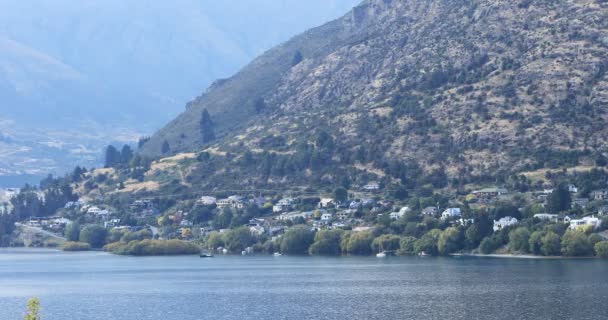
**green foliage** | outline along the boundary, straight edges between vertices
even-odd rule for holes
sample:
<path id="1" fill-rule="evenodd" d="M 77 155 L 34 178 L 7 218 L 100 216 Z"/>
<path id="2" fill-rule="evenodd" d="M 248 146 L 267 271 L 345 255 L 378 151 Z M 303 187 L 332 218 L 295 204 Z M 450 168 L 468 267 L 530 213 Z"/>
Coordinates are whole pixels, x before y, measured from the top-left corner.
<path id="1" fill-rule="evenodd" d="M 66 227 L 64 231 L 64 235 L 67 240 L 72 242 L 76 242 L 79 241 L 81 228 L 79 224 L 75 222 L 73 222 Z"/>
<path id="2" fill-rule="evenodd" d="M 529 250 L 529 245 L 530 233 L 527 227 L 520 227 L 511 231 L 509 234 L 509 247 L 511 251 L 518 252 L 527 253 Z"/>
<path id="3" fill-rule="evenodd" d="M 437 249 L 439 254 L 443 255 L 447 255 L 460 251 L 464 246 L 464 236 L 462 230 L 454 227 L 450 227 L 441 233 L 437 242 Z"/>
<path id="4" fill-rule="evenodd" d="M 309 253 L 312 255 L 338 255 L 342 252 L 341 243 L 342 237 L 345 231 L 338 229 L 333 230 L 321 230 L 315 234 L 314 242 L 309 249 Z"/>
<path id="5" fill-rule="evenodd" d="M 128 232 L 124 233 L 122 237 L 121 236 L 120 241 L 125 242 L 135 241 L 139 241 L 147 239 L 151 239 L 153 235 L 152 234 L 149 230 L 139 230 L 141 231 L 132 232 Z"/>
<path id="6" fill-rule="evenodd" d="M 348 192 L 345 188 L 341 187 L 334 189 L 334 197 L 336 201 L 340 203 L 346 201 L 348 198 Z"/>
<path id="7" fill-rule="evenodd" d="M 402 237 L 400 241 L 400 249 L 398 253 L 401 255 L 406 255 L 415 253 L 415 242 L 418 240 L 414 237 L 413 237 L 405 236 L 407 237 Z"/>
<path id="8" fill-rule="evenodd" d="M 288 230 L 284 235 L 282 239 L 280 247 L 282 253 L 286 254 L 297 255 L 307 254 L 311 245 L 314 241 L 314 234 L 309 227 L 305 226 L 295 226 Z"/>
<path id="9" fill-rule="evenodd" d="M 202 141 L 205 144 L 215 140 L 214 124 L 209 114 L 207 109 L 205 108 L 202 113 L 201 115 L 200 126 Z"/>
<path id="10" fill-rule="evenodd" d="M 608 258 L 608 241 L 603 241 L 595 244 L 594 250 L 597 256 L 604 259 Z"/>
<path id="11" fill-rule="evenodd" d="M 208 249 L 212 250 L 216 250 L 217 248 L 222 247 L 225 245 L 224 237 L 221 233 L 217 232 L 213 232 L 208 235 L 208 236 L 205 242 Z"/>
<path id="12" fill-rule="evenodd" d="M 442 231 L 438 229 L 433 229 L 428 232 L 415 242 L 414 248 L 416 253 L 424 253 L 430 255 L 438 255 L 439 253 L 438 245 L 438 241 Z"/>
<path id="13" fill-rule="evenodd" d="M 548 196 L 547 203 L 547 208 L 550 213 L 554 214 L 558 214 L 565 211 L 570 210 L 572 201 L 572 199 L 567 187 L 563 184 L 562 184 L 557 188 Z"/>
<path id="14" fill-rule="evenodd" d="M 530 236 L 528 242 L 528 248 L 529 252 L 536 255 L 539 255 L 543 252 L 541 251 L 543 242 L 542 239 L 545 234 L 544 232 L 540 231 L 534 231 Z"/>
<path id="15" fill-rule="evenodd" d="M 26 320 L 40 320 L 42 319 L 40 315 L 40 300 L 37 298 L 33 298 L 28 301 L 27 308 L 27 313 L 24 318 Z"/>
<path id="16" fill-rule="evenodd" d="M 229 251 L 235 253 L 239 253 L 245 249 L 245 248 L 249 247 L 255 243 L 255 238 L 251 233 L 248 227 L 244 226 L 239 228 L 231 230 L 226 234 L 224 238 L 225 246 Z"/>
<path id="17" fill-rule="evenodd" d="M 484 239 L 481 243 L 479 248 L 482 253 L 485 254 L 491 254 L 493 253 L 499 248 L 503 245 L 502 239 L 497 235 L 493 235 L 495 236 L 488 237 Z"/>
<path id="18" fill-rule="evenodd" d="M 105 244 L 107 233 L 106 229 L 98 225 L 91 225 L 83 228 L 80 232 L 79 239 L 81 242 L 85 242 L 91 245 L 92 248 L 102 248 Z"/>
<path id="19" fill-rule="evenodd" d="M 372 250 L 371 246 L 374 239 L 373 233 L 369 232 L 355 232 L 350 235 L 346 244 L 346 253 L 354 255 L 367 255 L 371 254 Z"/>
<path id="20" fill-rule="evenodd" d="M 386 251 L 392 251 L 397 252 L 400 248 L 401 237 L 394 235 L 381 235 L 373 240 L 372 245 L 372 249 L 375 253 Z"/>
<path id="21" fill-rule="evenodd" d="M 561 246 L 562 248 L 562 254 L 565 256 L 570 256 L 574 257 L 579 256 L 588 256 L 593 254 L 593 248 L 590 243 L 586 234 L 575 230 L 568 230 L 562 238 Z"/>
<path id="22" fill-rule="evenodd" d="M 81 242 L 66 242 L 62 247 L 63 252 L 64 251 L 86 251 L 91 250 L 91 246 L 89 243 Z"/>
<path id="23" fill-rule="evenodd" d="M 540 249 L 543 255 L 548 256 L 555 256 L 560 255 L 561 249 L 561 244 L 559 235 L 553 232 L 548 232 L 542 237 L 541 242 L 542 244 Z"/>
<path id="24" fill-rule="evenodd" d="M 155 240 L 148 239 L 140 241 L 132 241 L 128 243 L 122 242 L 118 242 L 106 245 L 104 248 L 105 251 L 120 255 L 147 256 L 180 255 L 191 255 L 200 253 L 200 249 L 196 244 L 189 242 L 177 240 Z"/>

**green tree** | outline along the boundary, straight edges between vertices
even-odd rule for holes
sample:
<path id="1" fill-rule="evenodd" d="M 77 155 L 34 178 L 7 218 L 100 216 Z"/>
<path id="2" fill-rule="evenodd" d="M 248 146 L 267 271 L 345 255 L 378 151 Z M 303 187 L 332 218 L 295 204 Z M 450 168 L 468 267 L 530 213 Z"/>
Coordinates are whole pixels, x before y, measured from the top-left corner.
<path id="1" fill-rule="evenodd" d="M 161 146 L 161 152 L 164 156 L 165 155 L 169 154 L 171 150 L 170 145 L 168 141 L 169 140 L 164 140 Z"/>
<path id="2" fill-rule="evenodd" d="M 563 235 L 561 244 L 562 250 L 562 254 L 566 256 L 587 256 L 593 254 L 593 249 L 588 239 L 587 235 L 582 232 L 574 230 L 569 230 Z"/>
<path id="3" fill-rule="evenodd" d="M 208 143 L 214 140 L 215 140 L 214 124 L 209 114 L 207 109 L 205 108 L 202 113 L 200 123 L 200 127 L 202 139 L 203 143 Z"/>
<path id="4" fill-rule="evenodd" d="M 68 241 L 74 242 L 78 242 L 79 240 L 81 228 L 79 224 L 75 222 L 70 224 L 65 228 L 64 235 Z"/>
<path id="5" fill-rule="evenodd" d="M 41 319 L 40 312 L 40 300 L 37 298 L 33 298 L 28 301 L 27 308 L 27 313 L 24 318 L 26 320 L 39 320 Z"/>
<path id="6" fill-rule="evenodd" d="M 348 198 L 348 192 L 345 188 L 341 187 L 334 189 L 334 196 L 335 200 L 339 203 L 341 203 L 347 200 Z"/>
<path id="7" fill-rule="evenodd" d="M 211 232 L 208 236 L 206 240 L 206 244 L 207 248 L 211 250 L 215 250 L 220 247 L 222 247 L 225 245 L 224 238 L 222 234 L 218 232 Z"/>
<path id="8" fill-rule="evenodd" d="M 341 252 L 341 242 L 344 231 L 340 229 L 334 230 L 322 230 L 316 233 L 314 241 L 309 250 L 310 255 L 339 255 Z"/>
<path id="9" fill-rule="evenodd" d="M 542 245 L 542 239 L 544 235 L 544 232 L 540 231 L 534 231 L 530 236 L 528 242 L 528 251 L 536 255 L 539 255 L 543 252 L 541 251 Z"/>
<path id="10" fill-rule="evenodd" d="M 400 248 L 401 237 L 394 235 L 381 235 L 373 240 L 372 244 L 372 248 L 374 252 L 392 251 L 395 252 L 399 250 Z"/>
<path id="11" fill-rule="evenodd" d="M 81 242 L 85 242 L 90 244 L 92 248 L 102 248 L 105 244 L 107 233 L 106 229 L 98 225 L 90 225 L 92 226 L 87 226 L 83 228 L 80 232 L 79 239 Z"/>
<path id="12" fill-rule="evenodd" d="M 548 232 L 542 237 L 541 241 L 542 245 L 541 246 L 541 251 L 543 255 L 548 256 L 556 256 L 560 254 L 561 250 L 561 244 L 559 235 L 553 232 Z"/>
<path id="13" fill-rule="evenodd" d="M 608 258 L 608 241 L 603 241 L 595 244 L 595 247 L 594 247 L 596 255 L 601 258 Z"/>
<path id="14" fill-rule="evenodd" d="M 438 255 L 439 252 L 437 247 L 439 238 L 442 232 L 441 230 L 437 229 L 433 229 L 428 232 L 415 242 L 414 248 L 416 253 L 424 253 L 430 255 Z"/>
<path id="15" fill-rule="evenodd" d="M 572 201 L 571 195 L 566 185 L 561 184 L 548 196 L 547 201 L 547 208 L 549 212 L 554 214 L 558 214 L 565 211 L 570 210 Z"/>
<path id="16" fill-rule="evenodd" d="M 282 253 L 287 254 L 298 255 L 307 254 L 311 245 L 314 241 L 314 234 L 309 227 L 305 226 L 295 226 L 288 230 L 282 238 L 281 244 L 280 248 Z"/>
<path id="17" fill-rule="evenodd" d="M 367 255 L 371 254 L 372 250 L 371 245 L 374 239 L 373 233 L 369 232 L 356 232 L 351 234 L 348 240 L 347 246 L 347 250 L 348 254 L 357 255 Z"/>
<path id="18" fill-rule="evenodd" d="M 413 254 L 415 251 L 415 242 L 418 240 L 414 237 L 408 236 L 404 237 L 402 237 L 400 241 L 400 247 L 399 254 L 405 255 L 408 254 Z"/>
<path id="19" fill-rule="evenodd" d="M 460 250 L 464 247 L 464 237 L 460 229 L 454 227 L 450 227 L 442 232 L 439 237 L 437 241 L 437 245 L 438 253 L 442 255 L 448 255 L 452 253 L 456 252 Z"/>
<path id="20" fill-rule="evenodd" d="M 529 251 L 529 242 L 530 234 L 529 230 L 525 227 L 520 227 L 511 231 L 509 234 L 509 247 L 512 251 L 519 252 L 523 252 L 525 253 Z"/>
<path id="21" fill-rule="evenodd" d="M 106 148 L 105 157 L 105 167 L 108 168 L 116 167 L 121 161 L 121 155 L 119 151 L 112 145 L 110 145 Z"/>
<path id="22" fill-rule="evenodd" d="M 225 246 L 229 251 L 234 253 L 238 253 L 242 251 L 246 248 L 254 244 L 255 243 L 255 239 L 251 232 L 249 228 L 245 226 L 232 230 L 226 234 L 225 239 Z"/>
<path id="23" fill-rule="evenodd" d="M 493 253 L 499 248 L 502 246 L 502 242 L 499 235 L 494 235 L 493 236 L 487 237 L 482 241 L 479 247 L 480 251 L 484 254 L 489 254 Z"/>

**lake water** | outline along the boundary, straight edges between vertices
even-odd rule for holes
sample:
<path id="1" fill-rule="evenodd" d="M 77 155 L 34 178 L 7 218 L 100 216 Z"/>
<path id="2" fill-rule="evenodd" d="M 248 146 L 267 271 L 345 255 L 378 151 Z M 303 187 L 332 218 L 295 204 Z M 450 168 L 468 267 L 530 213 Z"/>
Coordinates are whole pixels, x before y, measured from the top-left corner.
<path id="1" fill-rule="evenodd" d="M 217 257 L 209 259 L 194 257 L 164 257 L 136 258 L 115 256 L 103 253 L 68 253 L 44 250 L 10 249 L 0 251 L 0 319 L 22 319 L 27 299 L 34 296 L 41 298 L 44 320 L 119 319 L 185 320 L 212 319 L 526 319 L 606 319 L 608 315 L 608 262 L 597 260 L 546 260 L 467 258 L 321 258 L 299 257 Z"/>

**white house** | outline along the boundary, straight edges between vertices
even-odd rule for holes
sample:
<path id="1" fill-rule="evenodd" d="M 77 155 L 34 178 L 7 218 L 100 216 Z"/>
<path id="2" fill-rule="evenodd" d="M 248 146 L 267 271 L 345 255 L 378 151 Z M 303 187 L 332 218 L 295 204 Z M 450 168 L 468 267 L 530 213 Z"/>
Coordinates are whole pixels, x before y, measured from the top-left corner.
<path id="1" fill-rule="evenodd" d="M 542 213 L 540 214 L 536 214 L 535 213 L 534 218 L 544 221 L 549 221 L 557 223 L 559 219 L 559 215 L 555 214 Z"/>
<path id="2" fill-rule="evenodd" d="M 350 216 L 350 211 L 341 211 L 337 212 L 336 216 L 338 220 L 345 220 L 349 218 Z"/>
<path id="3" fill-rule="evenodd" d="M 222 199 L 218 200 L 216 204 L 219 209 L 223 209 L 228 207 L 234 209 L 240 209 L 244 208 L 244 205 L 243 198 L 239 196 L 231 196 L 231 197 L 224 199 Z"/>
<path id="4" fill-rule="evenodd" d="M 412 210 L 408 207 L 402 207 L 399 212 L 394 212 L 390 213 L 390 218 L 396 220 L 401 218 L 411 211 Z"/>
<path id="5" fill-rule="evenodd" d="M 264 234 L 265 230 L 265 228 L 261 226 L 252 226 L 248 229 L 250 229 L 250 231 L 253 235 L 260 236 Z"/>
<path id="6" fill-rule="evenodd" d="M 593 226 L 594 230 L 600 227 L 602 222 L 599 218 L 593 216 L 591 217 L 585 217 L 581 219 L 572 220 L 571 219 L 569 228 L 573 230 L 577 229 L 582 226 L 589 225 Z"/>
<path id="7" fill-rule="evenodd" d="M 495 219 L 493 229 L 495 232 L 503 229 L 510 226 L 514 225 L 518 223 L 518 219 L 511 217 L 504 217 L 496 221 Z"/>
<path id="8" fill-rule="evenodd" d="M 98 207 L 94 206 L 93 206 L 91 207 L 87 210 L 88 215 L 89 214 L 92 214 L 97 215 L 103 210 Z"/>
<path id="9" fill-rule="evenodd" d="M 217 203 L 217 198 L 209 196 L 202 196 L 197 202 L 198 204 L 203 205 L 213 205 Z"/>
<path id="10" fill-rule="evenodd" d="M 363 190 L 370 191 L 375 191 L 380 189 L 380 185 L 378 183 L 374 182 L 368 184 L 364 186 L 363 185 Z"/>
<path id="11" fill-rule="evenodd" d="M 435 207 L 427 207 L 422 210 L 422 214 L 424 215 L 428 215 L 433 216 L 437 214 L 438 213 L 438 209 Z"/>
<path id="12" fill-rule="evenodd" d="M 318 205 L 319 208 L 326 208 L 334 204 L 334 199 L 330 198 L 321 198 L 321 199 Z"/>
<path id="13" fill-rule="evenodd" d="M 567 184 L 568 191 L 571 193 L 578 193 L 578 189 L 575 185 L 571 184 L 569 184 L 568 186 Z"/>
<path id="14" fill-rule="evenodd" d="M 329 223 L 333 219 L 333 215 L 330 213 L 323 213 L 321 217 L 321 221 L 326 222 L 324 223 Z"/>
<path id="15" fill-rule="evenodd" d="M 460 208 L 447 208 L 442 214 L 442 218 L 445 219 L 456 217 L 460 217 L 462 216 L 462 212 Z"/>
<path id="16" fill-rule="evenodd" d="M 594 191 L 591 193 L 591 197 L 595 200 L 599 200 L 597 201 L 603 200 L 607 200 L 608 198 L 608 189 L 604 189 L 606 190 L 598 190 Z"/>

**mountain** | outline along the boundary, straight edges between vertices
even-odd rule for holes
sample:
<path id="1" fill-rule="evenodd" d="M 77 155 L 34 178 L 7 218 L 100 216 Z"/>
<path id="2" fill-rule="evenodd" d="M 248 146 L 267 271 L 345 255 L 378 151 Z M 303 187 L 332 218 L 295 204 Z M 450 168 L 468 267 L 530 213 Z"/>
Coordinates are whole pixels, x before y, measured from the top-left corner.
<path id="1" fill-rule="evenodd" d="M 62 145 L 81 145 L 99 153 L 108 142 L 134 143 L 138 136 L 150 134 L 181 112 L 185 103 L 216 79 L 232 74 L 257 55 L 303 30 L 343 14 L 355 4 L 357 0 L 313 0 L 304 2 L 292 0 L 211 1 L 183 0 L 164 2 L 149 0 L 122 1 L 118 0 L 95 1 L 44 0 L 35 2 L 8 0 L 0 0 L 0 120 L 3 124 L 0 130 L 13 132 L 14 142 L 9 148 L 34 150 L 31 131 L 44 131 L 54 135 L 48 140 L 60 140 Z M 15 175 L 24 170 L 63 172 L 75 163 L 99 166 L 100 154 L 91 162 L 88 154 L 84 157 L 71 153 L 69 149 L 56 148 L 21 152 L 18 158 L 0 154 L 0 168 Z M 17 170 L 12 163 L 30 163 Z M 49 162 L 48 166 L 36 167 L 39 161 Z M 55 134 L 68 131 L 71 135 Z M 68 154 L 67 158 L 57 154 Z"/>
<path id="2" fill-rule="evenodd" d="M 608 3 L 596 0 L 564 1 L 367 0 L 339 19 L 308 31 L 264 53 L 232 77 L 217 81 L 201 96 L 189 103 L 186 111 L 154 135 L 140 152 L 155 157 L 202 150 L 219 160 L 214 164 L 191 166 L 192 175 L 189 180 L 210 186 L 221 184 L 281 185 L 289 181 L 336 183 L 343 179 L 360 182 L 370 179 L 382 179 L 388 183 L 399 181 L 407 185 L 460 185 L 475 181 L 497 182 L 545 168 L 574 168 L 594 166 L 606 153 L 608 85 Z M 211 126 L 217 138 L 210 142 L 203 138 Z M 211 121 L 200 123 L 204 110 L 208 111 Z M 215 172 L 203 166 L 216 167 Z"/>

